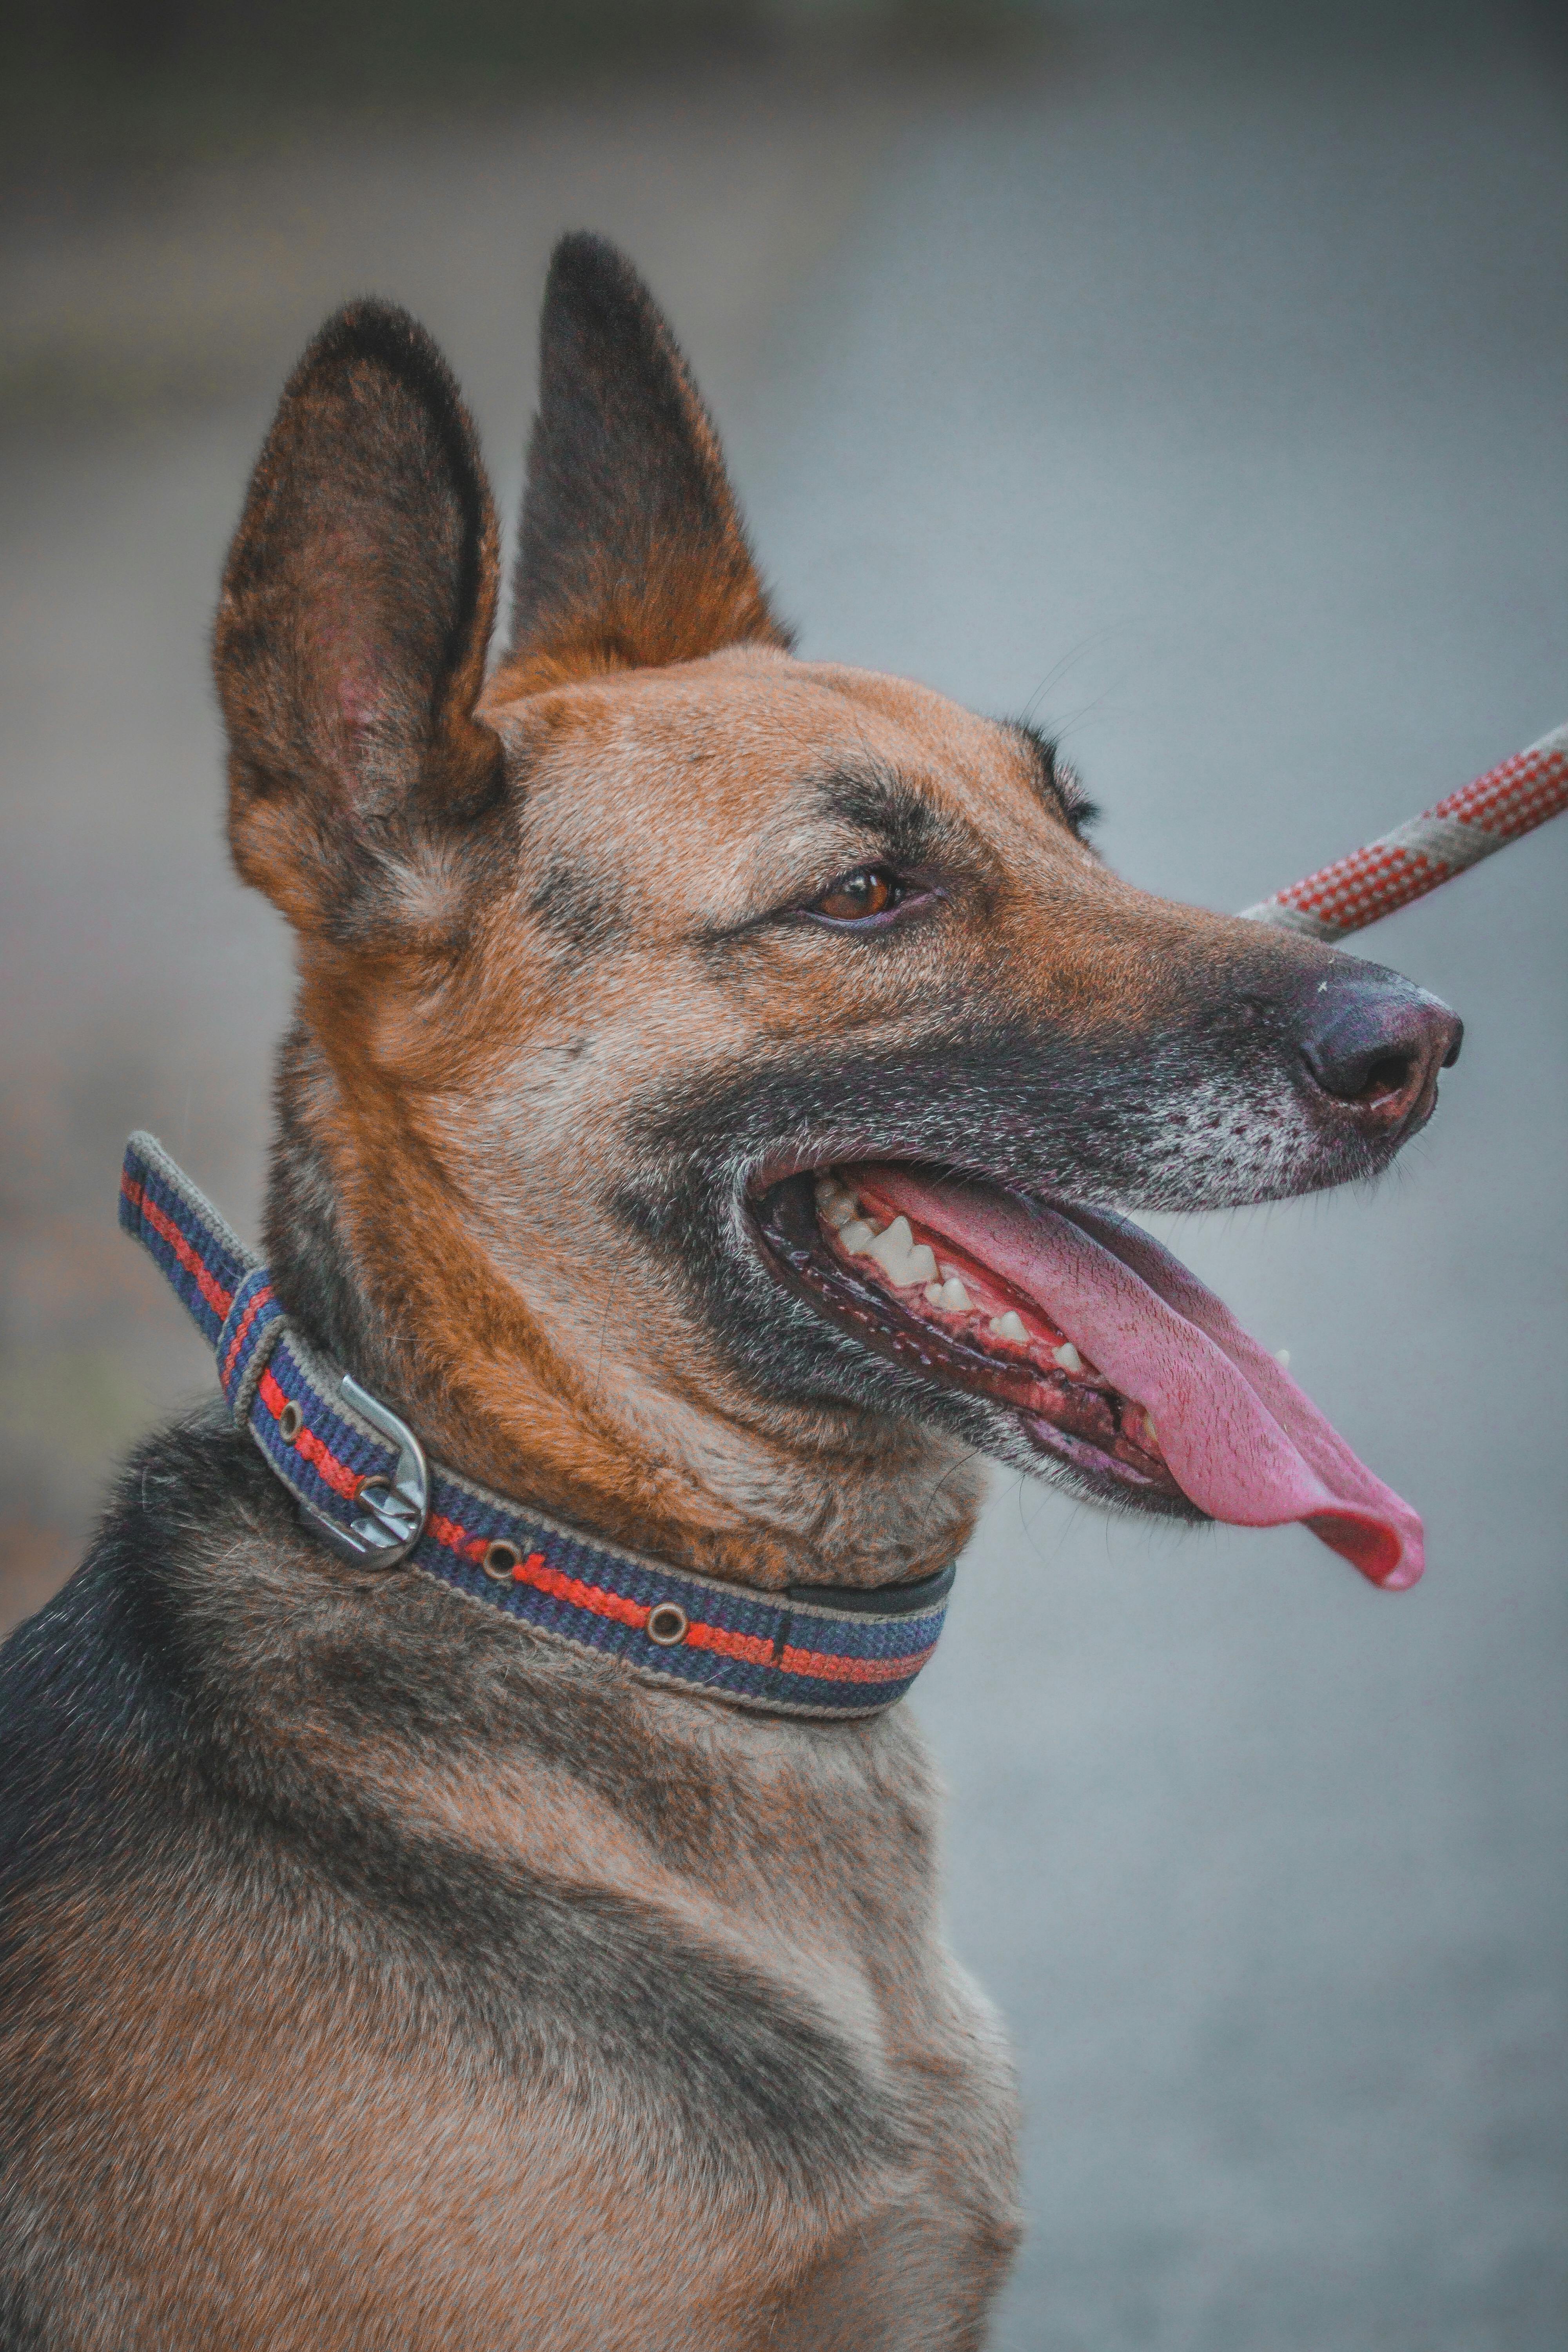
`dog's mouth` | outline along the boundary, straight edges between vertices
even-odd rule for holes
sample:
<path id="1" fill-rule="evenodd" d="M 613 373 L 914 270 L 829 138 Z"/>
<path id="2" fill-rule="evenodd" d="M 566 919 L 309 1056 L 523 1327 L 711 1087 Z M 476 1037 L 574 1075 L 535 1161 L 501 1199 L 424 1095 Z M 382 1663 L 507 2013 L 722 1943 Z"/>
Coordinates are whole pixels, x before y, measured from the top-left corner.
<path id="1" fill-rule="evenodd" d="M 981 1400 L 1005 1412 L 1036 1454 L 1068 1466 L 1078 1486 L 1104 1499 L 1159 1512 L 1261 1527 L 1300 1520 L 1379 1587 L 1404 1590 L 1422 1573 L 1422 1525 L 1413 1510 L 1367 1470 L 1275 1360 L 1243 1330 L 1218 1297 L 1143 1231 L 1112 1213 L 1038 1201 L 998 1183 L 942 1176 L 900 1163 L 869 1161 L 808 1171 L 771 1185 L 759 1205 L 759 1228 L 774 1270 L 820 1313 L 873 1352 L 925 1380 Z"/>

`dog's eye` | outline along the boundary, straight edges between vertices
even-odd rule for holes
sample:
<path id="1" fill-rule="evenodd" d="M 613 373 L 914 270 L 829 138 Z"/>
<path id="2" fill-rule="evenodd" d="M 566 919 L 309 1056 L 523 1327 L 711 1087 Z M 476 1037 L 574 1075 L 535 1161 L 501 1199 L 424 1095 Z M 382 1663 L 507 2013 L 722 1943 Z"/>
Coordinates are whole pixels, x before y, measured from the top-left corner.
<path id="1" fill-rule="evenodd" d="M 900 879 L 886 867 L 873 866 L 857 870 L 837 879 L 813 906 L 810 911 L 831 921 L 847 923 L 868 920 L 894 909 L 907 894 Z"/>

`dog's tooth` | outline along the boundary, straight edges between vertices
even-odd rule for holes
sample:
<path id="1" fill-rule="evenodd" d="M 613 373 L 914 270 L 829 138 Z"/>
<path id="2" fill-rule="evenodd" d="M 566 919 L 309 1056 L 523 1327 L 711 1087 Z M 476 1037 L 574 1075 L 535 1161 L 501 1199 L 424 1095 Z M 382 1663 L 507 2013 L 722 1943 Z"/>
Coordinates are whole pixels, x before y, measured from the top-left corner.
<path id="1" fill-rule="evenodd" d="M 942 1306 L 945 1304 L 944 1286 L 941 1282 L 931 1281 L 926 1285 L 924 1294 L 926 1300 L 933 1306 Z"/>
<path id="2" fill-rule="evenodd" d="M 878 1261 L 896 1286 L 910 1286 L 917 1277 L 910 1269 L 914 1252 L 911 1231 L 908 1219 L 900 1213 L 878 1234 L 868 1252 Z M 932 1255 L 931 1270 L 934 1275 L 935 1263 Z"/>
<path id="3" fill-rule="evenodd" d="M 973 1302 L 962 1279 L 953 1270 L 946 1269 L 941 1289 L 942 1303 L 950 1312 L 972 1312 Z"/>
<path id="4" fill-rule="evenodd" d="M 1008 1310 L 1000 1317 L 992 1318 L 988 1328 L 994 1336 L 1017 1343 L 1026 1343 L 1028 1334 L 1022 1319 L 1016 1310 Z"/>
<path id="5" fill-rule="evenodd" d="M 1070 1373 L 1080 1373 L 1084 1368 L 1083 1359 L 1074 1345 L 1069 1340 L 1053 1350 L 1053 1360 L 1058 1367 Z"/>
<path id="6" fill-rule="evenodd" d="M 840 1229 L 839 1238 L 846 1251 L 852 1255 L 872 1255 L 872 1244 L 877 1237 L 874 1228 L 864 1220 L 854 1219 Z"/>
<path id="7" fill-rule="evenodd" d="M 928 1244 L 914 1244 L 910 1254 L 909 1262 L 911 1280 L 929 1285 L 935 1279 L 937 1271 L 936 1258 Z"/>
<path id="8" fill-rule="evenodd" d="M 836 1192 L 821 1202 L 820 1213 L 823 1219 L 831 1228 L 841 1231 L 855 1220 L 857 1213 L 854 1202 L 844 1193 Z"/>

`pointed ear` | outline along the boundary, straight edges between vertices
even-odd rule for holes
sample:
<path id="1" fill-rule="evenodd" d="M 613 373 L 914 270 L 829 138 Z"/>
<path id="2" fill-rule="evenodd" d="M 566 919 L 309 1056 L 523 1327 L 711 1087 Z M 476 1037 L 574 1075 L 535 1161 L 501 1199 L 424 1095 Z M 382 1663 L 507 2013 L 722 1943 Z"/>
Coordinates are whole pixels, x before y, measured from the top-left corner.
<path id="1" fill-rule="evenodd" d="M 731 644 L 757 641 L 786 648 L 792 640 L 769 608 L 727 475 L 716 431 L 670 330 L 637 274 L 613 245 L 578 233 L 559 242 L 550 269 L 542 319 L 539 406 L 531 437 L 515 583 L 513 648 L 491 693 L 516 696 L 586 673 L 696 659 Z"/>
<path id="2" fill-rule="evenodd" d="M 500 741 L 474 715 L 495 608 L 498 562 L 494 516 L 471 425 L 447 367 L 426 333 L 400 310 L 369 301 L 343 309 L 315 338 L 290 380 L 259 458 L 226 568 L 215 635 L 215 668 L 229 738 L 230 840 L 238 869 L 304 929 L 357 937 L 429 902 L 453 835 L 499 799 L 502 772 Z"/>

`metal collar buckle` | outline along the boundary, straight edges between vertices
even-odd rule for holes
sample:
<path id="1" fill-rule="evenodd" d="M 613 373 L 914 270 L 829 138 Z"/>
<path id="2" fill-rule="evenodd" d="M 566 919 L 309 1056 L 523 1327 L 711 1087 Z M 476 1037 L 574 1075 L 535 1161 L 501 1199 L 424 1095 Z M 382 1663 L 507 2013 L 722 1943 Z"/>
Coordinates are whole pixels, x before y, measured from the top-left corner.
<path id="1" fill-rule="evenodd" d="M 361 1485 L 355 1500 L 361 1514 L 346 1526 L 312 1513 L 326 1541 L 343 1557 L 354 1561 L 389 1569 L 411 1554 L 424 1532 L 429 1509 L 430 1474 L 425 1454 L 412 1429 L 345 1372 L 339 1381 L 339 1392 L 350 1408 L 399 1449 L 394 1476 L 368 1476 Z"/>

